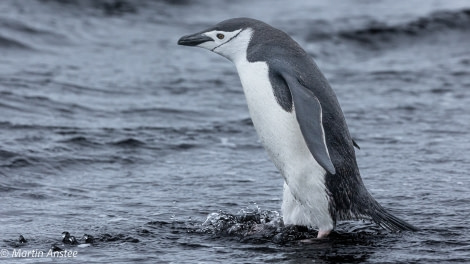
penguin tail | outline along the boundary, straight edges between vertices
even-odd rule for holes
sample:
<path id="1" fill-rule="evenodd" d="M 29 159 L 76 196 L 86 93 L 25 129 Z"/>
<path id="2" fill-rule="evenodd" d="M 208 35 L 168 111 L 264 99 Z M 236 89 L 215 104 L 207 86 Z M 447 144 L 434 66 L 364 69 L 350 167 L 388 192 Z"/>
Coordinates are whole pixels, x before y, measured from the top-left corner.
<path id="1" fill-rule="evenodd" d="M 379 206 L 375 212 L 371 214 L 370 215 L 373 221 L 377 224 L 383 228 L 393 232 L 408 231 L 419 231 L 419 228 L 416 227 L 397 217 L 393 215 L 387 211 L 379 205 Z"/>

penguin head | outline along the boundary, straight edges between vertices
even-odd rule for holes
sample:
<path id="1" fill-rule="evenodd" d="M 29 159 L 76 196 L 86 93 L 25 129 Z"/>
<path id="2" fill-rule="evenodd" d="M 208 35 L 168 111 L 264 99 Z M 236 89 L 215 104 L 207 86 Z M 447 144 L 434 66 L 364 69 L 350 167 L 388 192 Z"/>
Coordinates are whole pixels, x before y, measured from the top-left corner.
<path id="1" fill-rule="evenodd" d="M 62 232 L 62 235 L 63 239 L 68 239 L 70 237 L 70 233 L 66 231 Z"/>
<path id="2" fill-rule="evenodd" d="M 248 47 L 256 28 L 260 27 L 260 23 L 265 24 L 260 21 L 248 18 L 234 18 L 232 19 L 226 20 L 219 23 L 212 27 L 197 33 L 181 37 L 178 41 L 178 45 L 193 46 L 207 49 L 221 55 L 234 62 L 241 58 L 246 57 Z"/>

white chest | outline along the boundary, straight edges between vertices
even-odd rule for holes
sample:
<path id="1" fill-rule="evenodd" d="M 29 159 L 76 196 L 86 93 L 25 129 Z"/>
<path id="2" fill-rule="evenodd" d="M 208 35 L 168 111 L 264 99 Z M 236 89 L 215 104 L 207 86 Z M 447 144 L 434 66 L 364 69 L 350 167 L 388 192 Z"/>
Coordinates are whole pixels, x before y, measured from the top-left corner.
<path id="1" fill-rule="evenodd" d="M 287 112 L 279 105 L 275 98 L 269 77 L 268 66 L 265 62 L 257 62 L 251 63 L 247 62 L 237 63 L 237 68 L 246 98 L 251 118 L 262 143 L 268 152 L 275 165 L 283 174 L 292 166 L 296 166 L 298 162 L 303 162 L 311 156 L 301 133 L 300 128 L 295 115 L 295 111 Z"/>
<path id="2" fill-rule="evenodd" d="M 295 107 L 291 112 L 287 112 L 277 103 L 269 77 L 269 68 L 265 62 L 258 62 L 250 63 L 245 60 L 236 64 L 246 98 L 251 118 L 261 141 L 272 160 L 283 176 L 286 184 L 284 191 L 283 207 L 284 223 L 293 224 L 316 226 L 323 230 L 328 230 L 332 228 L 332 221 L 328 211 L 328 200 L 325 190 L 324 179 L 325 171 L 314 159 L 305 142 L 296 118 Z"/>

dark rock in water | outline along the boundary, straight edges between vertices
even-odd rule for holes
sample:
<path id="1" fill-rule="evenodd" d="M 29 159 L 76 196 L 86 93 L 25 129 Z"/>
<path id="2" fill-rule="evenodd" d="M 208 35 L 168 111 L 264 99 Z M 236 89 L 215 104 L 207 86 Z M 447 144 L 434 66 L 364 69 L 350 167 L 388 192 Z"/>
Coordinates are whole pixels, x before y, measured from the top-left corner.
<path id="1" fill-rule="evenodd" d="M 23 243 L 21 244 L 26 243 L 29 242 L 22 236 L 24 235 L 20 235 L 19 238 L 19 243 Z"/>
<path id="2" fill-rule="evenodd" d="M 94 243 L 94 237 L 92 235 L 84 234 L 83 238 L 81 238 L 85 240 L 85 243 L 91 244 Z"/>
<path id="3" fill-rule="evenodd" d="M 101 241 L 108 242 L 121 241 L 135 243 L 141 242 L 137 239 L 129 236 L 130 237 L 128 237 L 123 234 L 120 234 L 113 236 L 109 234 L 103 234 L 100 239 Z"/>
<path id="4" fill-rule="evenodd" d="M 65 250 L 55 245 L 53 245 L 52 244 L 51 249 L 53 252 L 63 251 Z"/>
<path id="5" fill-rule="evenodd" d="M 100 239 L 102 241 L 107 241 L 105 242 L 112 241 L 116 241 L 120 239 L 116 237 L 111 236 L 113 235 L 107 234 L 103 234 Z"/>

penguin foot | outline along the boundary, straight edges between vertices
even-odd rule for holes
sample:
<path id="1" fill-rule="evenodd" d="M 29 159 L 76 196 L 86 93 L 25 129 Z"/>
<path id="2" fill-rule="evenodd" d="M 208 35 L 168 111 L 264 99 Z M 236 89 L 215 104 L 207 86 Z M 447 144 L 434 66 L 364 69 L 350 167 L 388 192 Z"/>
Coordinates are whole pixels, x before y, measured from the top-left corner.
<path id="1" fill-rule="evenodd" d="M 330 234 L 331 230 L 319 230 L 318 232 L 317 239 L 325 238 Z"/>

